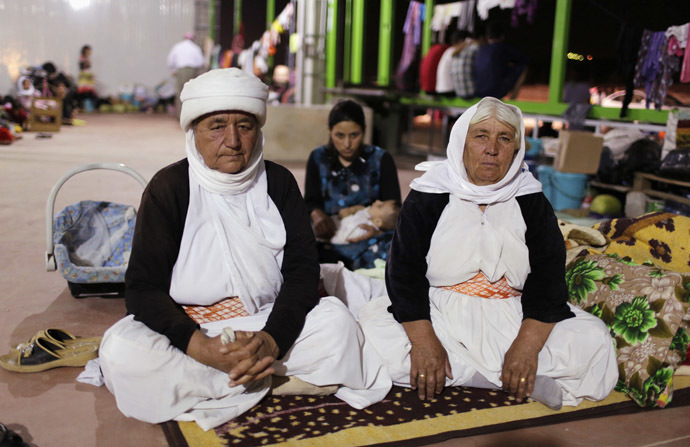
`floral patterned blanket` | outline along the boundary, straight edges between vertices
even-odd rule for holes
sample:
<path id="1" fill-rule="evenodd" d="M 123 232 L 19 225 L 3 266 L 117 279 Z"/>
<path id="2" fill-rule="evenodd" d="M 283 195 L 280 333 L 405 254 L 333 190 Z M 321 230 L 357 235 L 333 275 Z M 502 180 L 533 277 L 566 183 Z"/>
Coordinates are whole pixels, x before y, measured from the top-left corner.
<path id="1" fill-rule="evenodd" d="M 632 219 L 616 219 L 594 226 L 611 241 L 601 254 L 589 247 L 567 265 L 566 279 L 571 303 L 601 318 L 609 327 L 616 346 L 620 377 L 616 390 L 625 393 L 642 407 L 663 407 L 671 401 L 673 394 L 673 376 L 675 371 L 686 360 L 690 338 L 690 249 L 687 242 L 690 238 L 690 218 L 667 213 L 653 213 Z"/>

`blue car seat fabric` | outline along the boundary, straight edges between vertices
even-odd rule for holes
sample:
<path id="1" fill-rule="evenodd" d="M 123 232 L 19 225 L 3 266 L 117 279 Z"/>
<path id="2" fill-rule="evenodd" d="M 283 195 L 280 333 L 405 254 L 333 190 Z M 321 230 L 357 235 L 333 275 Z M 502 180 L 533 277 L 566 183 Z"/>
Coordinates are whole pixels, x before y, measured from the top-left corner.
<path id="1" fill-rule="evenodd" d="M 66 280 L 73 283 L 116 283 L 123 282 L 129 258 L 136 219 L 136 210 L 132 206 L 100 201 L 83 201 L 63 209 L 55 218 L 53 229 L 54 252 L 58 269 Z"/>

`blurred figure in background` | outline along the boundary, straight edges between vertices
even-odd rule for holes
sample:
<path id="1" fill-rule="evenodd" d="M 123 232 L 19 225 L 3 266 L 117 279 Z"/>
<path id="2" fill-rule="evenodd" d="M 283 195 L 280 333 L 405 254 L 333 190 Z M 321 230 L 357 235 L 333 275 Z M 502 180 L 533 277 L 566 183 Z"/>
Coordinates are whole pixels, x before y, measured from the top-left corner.
<path id="1" fill-rule="evenodd" d="M 480 97 L 491 96 L 500 99 L 507 95 L 511 99 L 515 99 L 521 86 L 525 79 L 528 61 L 527 57 L 518 50 L 503 42 L 505 36 L 502 27 L 497 23 L 489 23 L 486 28 L 487 43 L 479 47 L 474 59 L 474 76 L 476 84 L 476 95 Z"/>
<path id="2" fill-rule="evenodd" d="M 85 45 L 80 49 L 79 68 L 79 73 L 77 83 L 77 92 L 76 97 L 80 108 L 88 112 L 93 111 L 97 104 L 96 85 L 94 77 L 91 68 L 91 60 L 90 58 L 92 50 L 89 45 Z"/>
<path id="3" fill-rule="evenodd" d="M 180 105 L 179 96 L 185 83 L 198 75 L 201 68 L 204 64 L 204 57 L 201 49 L 193 40 L 195 36 L 194 33 L 188 32 L 183 35 L 183 40 L 175 44 L 169 53 L 167 63 L 176 79 L 177 93 L 175 99 L 175 106 L 176 112 L 179 116 L 180 110 Z"/>

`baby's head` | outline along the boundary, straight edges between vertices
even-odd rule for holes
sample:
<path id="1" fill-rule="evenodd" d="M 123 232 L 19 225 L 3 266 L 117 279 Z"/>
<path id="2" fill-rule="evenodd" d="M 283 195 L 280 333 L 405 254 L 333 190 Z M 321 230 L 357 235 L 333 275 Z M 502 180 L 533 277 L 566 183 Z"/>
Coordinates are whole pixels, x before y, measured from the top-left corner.
<path id="1" fill-rule="evenodd" d="M 31 86 L 31 80 L 28 78 L 24 78 L 22 82 L 22 88 L 25 90 L 29 90 Z"/>
<path id="2" fill-rule="evenodd" d="M 400 210 L 400 204 L 394 200 L 381 201 L 377 200 L 370 206 L 369 211 L 372 223 L 381 230 L 387 231 L 394 229 Z"/>

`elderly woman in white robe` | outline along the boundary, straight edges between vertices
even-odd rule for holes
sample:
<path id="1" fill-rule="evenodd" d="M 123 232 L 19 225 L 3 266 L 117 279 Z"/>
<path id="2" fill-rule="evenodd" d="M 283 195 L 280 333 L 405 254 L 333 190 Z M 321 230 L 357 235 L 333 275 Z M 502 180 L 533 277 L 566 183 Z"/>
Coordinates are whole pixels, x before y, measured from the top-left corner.
<path id="1" fill-rule="evenodd" d="M 521 401 L 528 395 L 552 408 L 578 404 L 582 399 L 601 400 L 611 392 L 618 378 L 613 342 L 603 321 L 568 304 L 565 280 L 565 249 L 553 210 L 524 162 L 524 127 L 520 110 L 488 96 L 462 114 L 452 129 L 445 161 L 421 167 L 429 170 L 411 183 L 411 192 L 402 206 L 386 269 L 387 295 L 372 301 L 359 312 L 359 320 L 367 338 L 382 356 L 396 385 L 416 388 L 421 399 L 431 399 L 448 385 L 503 389 Z"/>
<path id="2" fill-rule="evenodd" d="M 291 376 L 316 387 L 337 387 L 336 396 L 359 410 L 384 398 L 392 382 L 373 348 L 365 344 L 362 332 L 348 308 L 338 298 L 318 296 L 319 269 L 316 246 L 307 210 L 293 176 L 284 167 L 263 160 L 264 139 L 260 130 L 266 119 L 267 85 L 235 68 L 212 70 L 186 83 L 181 94 L 182 105 L 180 123 L 186 134 L 186 158 L 159 171 L 151 180 L 142 197 L 126 279 L 126 306 L 129 314 L 105 333 L 100 351 L 100 362 L 106 385 L 115 396 L 119 409 L 127 416 L 154 423 L 170 420 L 195 421 L 206 430 L 223 423 L 251 408 L 269 392 L 273 376 Z"/>

